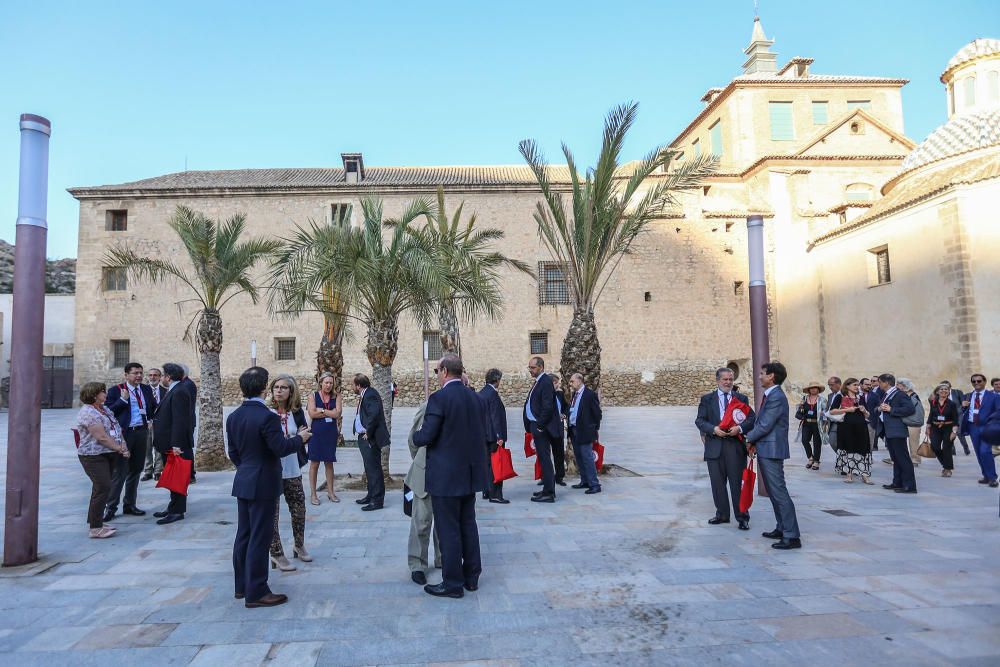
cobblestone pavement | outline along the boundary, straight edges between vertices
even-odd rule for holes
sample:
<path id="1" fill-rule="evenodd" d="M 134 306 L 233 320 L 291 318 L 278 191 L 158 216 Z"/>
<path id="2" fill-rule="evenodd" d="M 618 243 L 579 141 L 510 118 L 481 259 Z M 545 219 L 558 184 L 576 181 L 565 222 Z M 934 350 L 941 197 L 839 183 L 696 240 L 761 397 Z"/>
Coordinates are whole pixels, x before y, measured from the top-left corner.
<path id="1" fill-rule="evenodd" d="M 408 525 L 398 491 L 389 494 L 386 511 L 362 514 L 353 500 L 360 494 L 343 492 L 343 503 L 308 507 L 306 543 L 316 560 L 291 573 L 270 575 L 273 590 L 291 595 L 288 605 L 250 611 L 233 598 L 230 552 L 237 509 L 229 494 L 232 472 L 199 473 L 185 520 L 162 528 L 149 516 L 117 519 L 118 535 L 110 540 L 87 540 L 85 518 L 90 485 L 75 457 L 69 430 L 76 411 L 46 411 L 43 415 L 40 563 L 0 572 L 0 651 L 5 665 L 333 665 L 474 663 L 496 665 L 628 664 L 1000 665 L 998 492 L 977 484 L 975 457 L 957 456 L 955 477 L 942 479 L 935 461 L 918 467 L 918 496 L 902 496 L 833 476 L 829 449 L 819 472 L 805 471 L 800 447 L 788 465 L 788 480 L 802 526 L 804 550 L 777 553 L 759 533 L 775 526 L 767 498 L 755 501 L 750 532 L 705 523 L 714 514 L 692 408 L 608 408 L 603 432 L 610 460 L 641 475 L 605 478 L 600 496 L 560 487 L 556 505 L 531 504 L 531 464 L 514 448 L 520 478 L 506 484 L 510 506 L 478 504 L 484 567 L 480 590 L 460 600 L 431 598 L 410 581 L 405 556 Z M 405 473 L 409 459 L 402 437 L 414 410 L 396 410 L 392 471 Z M 140 487 L 140 508 L 162 510 L 168 495 L 145 481 Z M 361 473 L 357 449 L 341 451 L 337 473 Z M 513 443 L 520 443 L 519 414 L 510 410 Z M 878 461 L 875 480 L 886 482 L 890 468 Z M 283 536 L 290 539 L 286 509 L 282 508 Z M 6 414 L 0 416 L 0 435 L 6 436 Z"/>

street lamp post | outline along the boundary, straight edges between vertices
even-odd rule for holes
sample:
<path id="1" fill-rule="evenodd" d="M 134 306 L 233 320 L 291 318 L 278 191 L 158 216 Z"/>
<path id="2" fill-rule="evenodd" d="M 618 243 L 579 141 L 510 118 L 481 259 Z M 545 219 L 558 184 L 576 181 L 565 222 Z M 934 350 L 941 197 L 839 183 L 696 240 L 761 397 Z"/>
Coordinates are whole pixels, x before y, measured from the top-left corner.
<path id="1" fill-rule="evenodd" d="M 749 303 L 751 335 L 752 372 L 755 405 L 759 409 L 763 396 L 763 390 L 760 383 L 759 372 L 762 365 L 769 362 L 769 343 L 767 309 L 768 311 L 764 262 L 764 224 L 763 217 L 759 215 L 752 215 L 747 218 L 749 266 Z"/>
<path id="2" fill-rule="evenodd" d="M 16 223 L 14 282 L 12 312 L 5 522 L 3 566 L 16 566 L 35 562 L 38 557 L 38 533 L 40 441 L 46 248 L 47 224 L 48 155 L 51 123 L 44 117 L 23 113 L 20 118 L 20 147 L 18 215 Z"/>

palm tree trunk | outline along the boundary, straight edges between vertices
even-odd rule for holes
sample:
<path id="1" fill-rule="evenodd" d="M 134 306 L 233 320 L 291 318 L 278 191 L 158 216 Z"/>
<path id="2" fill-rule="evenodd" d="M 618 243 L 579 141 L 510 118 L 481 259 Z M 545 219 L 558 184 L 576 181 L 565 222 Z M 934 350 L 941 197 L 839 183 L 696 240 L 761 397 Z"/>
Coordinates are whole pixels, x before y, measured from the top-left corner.
<path id="1" fill-rule="evenodd" d="M 461 357 L 461 348 L 459 326 L 457 315 L 452 301 L 443 301 L 439 308 L 439 327 L 442 352 L 445 354 L 455 354 Z"/>
<path id="2" fill-rule="evenodd" d="M 601 376 L 601 351 L 593 309 L 584 306 L 575 308 L 572 320 L 562 346 L 560 375 L 565 386 L 568 386 L 569 380 L 574 373 L 581 373 L 587 386 L 596 392 L 599 388 Z"/>
<path id="3" fill-rule="evenodd" d="M 198 426 L 199 432 L 196 453 L 196 470 L 215 471 L 229 469 L 231 465 L 225 451 L 223 432 L 223 413 L 221 391 L 220 357 L 223 341 L 223 330 L 221 317 L 217 311 L 205 310 L 197 325 L 196 341 L 200 356 L 200 385 L 198 393 Z"/>
<path id="4" fill-rule="evenodd" d="M 380 395 L 383 405 L 387 429 L 391 438 L 392 410 L 392 366 L 398 350 L 398 323 L 396 317 L 382 321 L 369 323 L 366 352 L 372 367 L 372 386 Z M 389 461 L 390 447 L 384 447 L 381 453 L 381 463 L 384 480 L 388 483 L 392 481 L 389 471 Z"/>

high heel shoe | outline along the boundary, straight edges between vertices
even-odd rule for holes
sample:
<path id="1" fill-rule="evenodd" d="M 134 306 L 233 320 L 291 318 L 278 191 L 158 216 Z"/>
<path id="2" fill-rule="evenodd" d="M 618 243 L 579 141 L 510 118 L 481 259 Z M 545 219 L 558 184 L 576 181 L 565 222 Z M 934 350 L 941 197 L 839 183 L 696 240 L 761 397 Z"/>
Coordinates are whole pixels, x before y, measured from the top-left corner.
<path id="1" fill-rule="evenodd" d="M 340 501 L 339 497 L 334 494 L 328 493 L 327 496 L 330 501 L 335 503 L 339 503 Z"/>
<path id="2" fill-rule="evenodd" d="M 870 485 L 875 484 L 871 481 L 870 476 L 862 475 L 861 476 L 862 482 L 865 484 Z"/>
<path id="3" fill-rule="evenodd" d="M 312 496 L 309 502 L 313 505 L 317 505 L 316 506 L 320 505 L 320 501 L 318 497 L 319 496 Z"/>
<path id="4" fill-rule="evenodd" d="M 304 562 L 312 562 L 313 558 L 306 550 L 304 546 L 302 547 L 293 547 L 293 556 Z"/>
<path id="5" fill-rule="evenodd" d="M 270 556 L 271 565 L 271 569 L 279 569 L 283 572 L 295 571 L 297 568 L 287 560 L 286 556 L 280 556 L 278 557 Z"/>

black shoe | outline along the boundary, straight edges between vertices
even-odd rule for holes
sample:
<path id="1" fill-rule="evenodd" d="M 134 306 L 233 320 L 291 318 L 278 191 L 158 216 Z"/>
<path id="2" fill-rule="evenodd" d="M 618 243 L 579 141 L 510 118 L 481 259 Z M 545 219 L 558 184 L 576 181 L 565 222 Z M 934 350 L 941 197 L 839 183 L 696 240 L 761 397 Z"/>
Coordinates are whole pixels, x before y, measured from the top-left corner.
<path id="1" fill-rule="evenodd" d="M 581 489 L 588 488 L 587 484 L 580 482 L 582 483 L 575 484 L 571 486 L 571 488 L 576 489 Z"/>
<path id="2" fill-rule="evenodd" d="M 1000 482 L 997 481 L 999 480 L 993 480 L 989 482 L 988 486 L 992 488 L 996 488 L 1000 486 Z"/>
<path id="3" fill-rule="evenodd" d="M 484 500 L 488 500 L 489 498 L 489 497 L 488 493 L 484 492 L 482 494 L 482 499 Z"/>
<path id="4" fill-rule="evenodd" d="M 141 476 L 140 481 L 148 481 L 152 479 L 153 478 L 152 474 L 148 473 L 146 473 Z"/>
<path id="5" fill-rule="evenodd" d="M 539 480 L 536 485 L 538 486 L 542 486 L 543 485 L 543 481 L 541 480 Z"/>
<path id="6" fill-rule="evenodd" d="M 901 488 L 902 487 L 898 487 L 891 484 L 884 484 L 883 483 L 882 488 L 888 490 L 896 490 Z"/>
<path id="7" fill-rule="evenodd" d="M 245 601 L 245 607 L 250 608 L 271 607 L 280 605 L 286 603 L 288 599 L 287 595 L 281 594 L 275 594 L 271 593 L 254 602 Z"/>
<path id="8" fill-rule="evenodd" d="M 545 492 L 543 489 L 542 491 L 533 492 L 532 497 L 537 497 L 545 494 Z"/>
<path id="9" fill-rule="evenodd" d="M 738 523 L 738 529 L 741 530 L 748 531 L 749 529 L 749 520 L 739 520 Z"/>
<path id="10" fill-rule="evenodd" d="M 163 510 L 165 511 L 158 511 L 153 513 L 154 518 L 161 518 L 165 517 L 169 515 L 169 511 Z"/>
<path id="11" fill-rule="evenodd" d="M 770 532 L 766 532 L 762 533 L 763 537 L 771 539 L 783 539 L 783 532 L 776 529 Z"/>
<path id="12" fill-rule="evenodd" d="M 196 484 L 196 474 L 193 472 L 192 472 L 189 483 L 192 484 Z"/>
<path id="13" fill-rule="evenodd" d="M 478 590 L 478 581 L 470 583 L 464 583 L 464 589 L 470 592 L 474 592 Z"/>
<path id="14" fill-rule="evenodd" d="M 103 523 L 107 523 L 113 521 L 117 513 L 114 509 L 110 511 L 106 511 L 102 519 Z"/>
<path id="15" fill-rule="evenodd" d="M 161 475 L 161 473 L 154 473 L 153 477 L 154 481 L 158 481 L 160 479 Z"/>
<path id="16" fill-rule="evenodd" d="M 452 589 L 446 588 L 443 582 L 436 585 L 425 585 L 424 588 L 425 592 L 434 596 L 456 598 L 456 599 L 464 597 L 464 593 L 462 588 Z"/>
<path id="17" fill-rule="evenodd" d="M 594 488 L 588 489 L 585 493 L 585 494 L 590 495 L 594 494 L 601 493 L 602 489 L 599 486 Z"/>
<path id="18" fill-rule="evenodd" d="M 560 479 L 556 479 L 555 482 L 558 485 L 562 486 L 566 486 L 566 484 L 564 480 Z"/>
<path id="19" fill-rule="evenodd" d="M 502 498 L 490 498 L 489 501 L 490 503 L 501 504 L 509 504 L 510 502 L 509 500 Z"/>
<path id="20" fill-rule="evenodd" d="M 184 514 L 167 514 L 166 516 L 160 519 L 156 523 L 159 525 L 164 525 L 172 523 L 184 519 Z"/>
<path id="21" fill-rule="evenodd" d="M 411 574 L 411 580 L 415 583 L 419 585 L 426 585 L 427 583 L 426 577 L 424 571 L 412 571 Z"/>
<path id="22" fill-rule="evenodd" d="M 964 453 L 967 457 L 971 453 L 969 448 L 968 447 L 964 447 Z"/>
<path id="23" fill-rule="evenodd" d="M 730 519 L 723 519 L 719 517 L 715 517 L 707 521 L 711 525 L 726 524 L 730 523 Z"/>
<path id="24" fill-rule="evenodd" d="M 989 483 L 988 479 L 984 477 L 978 480 L 978 483 L 981 484 L 985 485 Z M 109 519 L 105 519 L 106 522 Z M 112 515 L 113 517 L 113 512 Z"/>
<path id="25" fill-rule="evenodd" d="M 370 497 L 366 497 L 359 499 L 358 498 L 355 502 L 360 505 L 366 505 L 371 503 Z"/>
<path id="26" fill-rule="evenodd" d="M 783 550 L 798 549 L 802 548 L 802 544 L 800 538 L 781 539 L 783 540 L 774 543 L 770 546 L 775 549 Z"/>
<path id="27" fill-rule="evenodd" d="M 146 513 L 146 511 L 139 509 L 135 507 L 125 507 L 123 510 L 123 514 L 126 514 L 136 516 L 144 516 Z"/>
<path id="28" fill-rule="evenodd" d="M 383 504 L 375 505 L 370 503 L 362 507 L 362 511 L 374 511 L 383 509 Z"/>
<path id="29" fill-rule="evenodd" d="M 916 494 L 917 492 L 916 488 L 912 489 L 906 489 L 898 488 L 893 490 L 896 493 L 912 494 Z"/>
<path id="30" fill-rule="evenodd" d="M 543 495 L 533 496 L 531 499 L 532 502 L 536 502 L 555 503 L 555 496 L 551 494 L 541 494 Z"/>
<path id="31" fill-rule="evenodd" d="M 245 596 L 244 593 L 243 593 L 238 592 L 234 594 L 234 598 L 237 599 L 244 599 Z"/>

